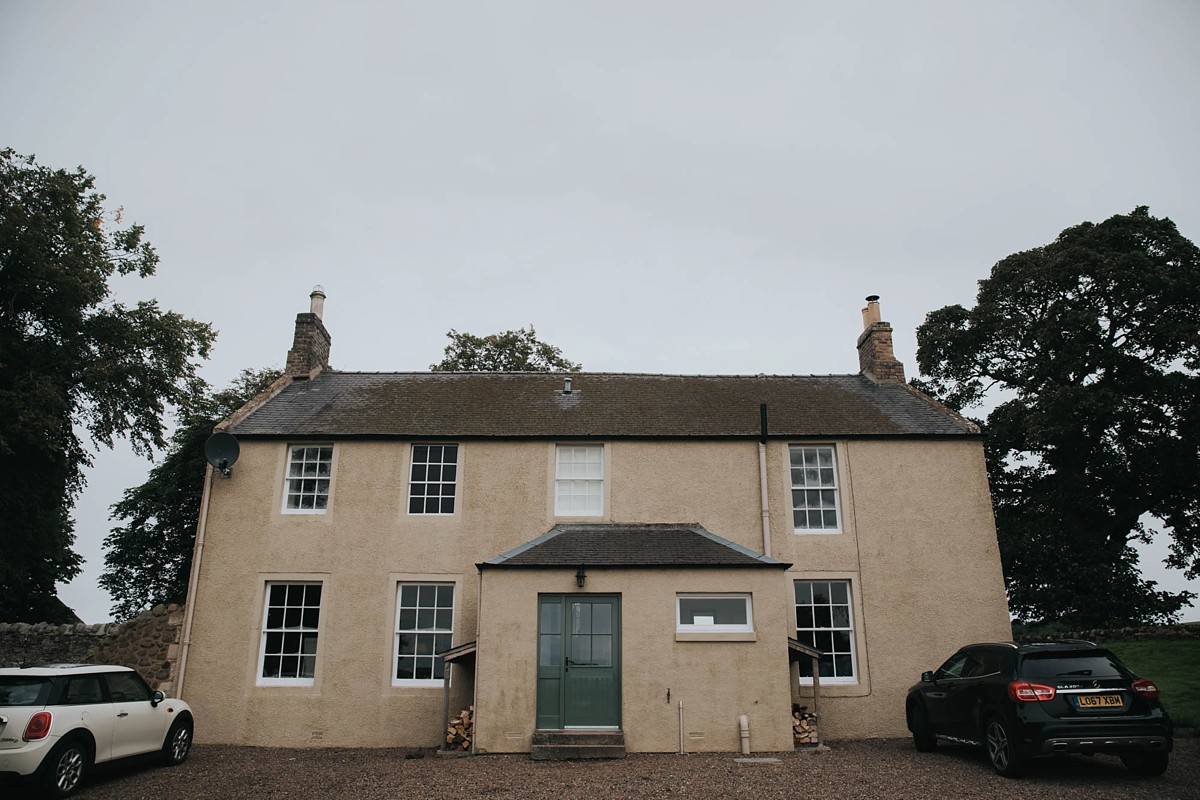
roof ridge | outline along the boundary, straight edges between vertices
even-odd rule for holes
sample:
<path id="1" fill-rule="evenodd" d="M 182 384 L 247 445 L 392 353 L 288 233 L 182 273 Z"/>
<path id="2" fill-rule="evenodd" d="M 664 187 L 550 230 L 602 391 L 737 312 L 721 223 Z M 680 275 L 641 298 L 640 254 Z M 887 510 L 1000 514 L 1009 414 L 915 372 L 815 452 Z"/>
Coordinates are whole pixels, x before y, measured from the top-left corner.
<path id="1" fill-rule="evenodd" d="M 672 373 L 593 371 L 569 372 L 517 371 L 368 371 L 326 369 L 322 371 L 318 377 L 335 376 L 418 376 L 429 377 L 490 376 L 520 376 L 553 378 L 586 376 L 603 377 L 609 376 L 614 377 L 714 378 L 760 379 L 780 378 L 784 379 L 807 378 L 862 378 L 861 373 Z"/>

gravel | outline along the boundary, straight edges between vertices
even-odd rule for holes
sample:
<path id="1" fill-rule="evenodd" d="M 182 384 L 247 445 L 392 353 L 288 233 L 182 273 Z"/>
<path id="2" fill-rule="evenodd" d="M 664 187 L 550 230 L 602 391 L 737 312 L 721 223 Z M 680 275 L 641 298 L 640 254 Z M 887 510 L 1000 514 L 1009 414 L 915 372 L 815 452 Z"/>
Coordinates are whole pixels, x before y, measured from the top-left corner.
<path id="1" fill-rule="evenodd" d="M 623 798 L 798 798 L 1006 798 L 1102 800 L 1200 798 L 1200 739 L 1177 739 L 1170 767 L 1162 777 L 1144 779 L 1126 771 L 1115 757 L 1066 756 L 1036 761 L 1027 777 L 1013 781 L 994 774 L 978 749 L 941 745 L 936 753 L 918 754 L 907 738 L 836 742 L 826 751 L 754 755 L 779 758 L 775 763 L 738 763 L 736 754 L 638 755 L 612 761 L 535 762 L 524 756 L 492 755 L 458 758 L 394 749 L 288 749 L 197 745 L 186 763 L 174 769 L 155 765 L 125 766 L 99 771 L 77 795 L 82 800 L 147 800 L 252 798 L 464 798 L 551 798 L 555 800 Z"/>

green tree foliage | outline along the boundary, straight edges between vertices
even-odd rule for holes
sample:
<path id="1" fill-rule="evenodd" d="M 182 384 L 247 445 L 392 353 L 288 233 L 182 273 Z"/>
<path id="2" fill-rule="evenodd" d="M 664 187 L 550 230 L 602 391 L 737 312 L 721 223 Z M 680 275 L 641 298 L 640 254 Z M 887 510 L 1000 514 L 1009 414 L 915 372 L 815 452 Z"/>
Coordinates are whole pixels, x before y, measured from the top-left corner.
<path id="1" fill-rule="evenodd" d="M 1084 223 L 1063 231 L 1053 243 L 1004 258 L 980 284 L 975 308 L 948 306 L 930 313 L 918 331 L 918 362 L 932 392 L 957 409 L 998 402 L 984 423 L 987 455 L 1010 607 L 1016 617 L 1029 622 L 1061 621 L 1075 628 L 1173 620 L 1195 594 L 1163 592 L 1141 576 L 1134 542 L 1150 540 L 1158 528 L 1171 537 L 1169 564 L 1194 579 L 1200 572 L 1200 251 L 1172 222 L 1141 207 L 1098 224 Z"/>
<path id="2" fill-rule="evenodd" d="M 538 372 L 578 372 L 582 365 L 566 360 L 559 348 L 536 339 L 535 328 L 531 325 L 526 329 L 511 330 L 482 337 L 452 329 L 447 333 L 450 343 L 445 349 L 442 361 L 429 367 L 433 371 Z"/>
<path id="3" fill-rule="evenodd" d="M 144 484 L 125 491 L 122 499 L 112 507 L 112 520 L 126 523 L 113 529 L 105 541 L 105 569 L 98 583 L 113 596 L 112 613 L 117 620 L 126 620 L 155 605 L 185 602 L 206 469 L 204 446 L 215 425 L 264 390 L 282 374 L 277 370 L 244 370 L 226 390 L 201 397 L 180 414 L 165 457 L 150 472 Z"/>
<path id="4" fill-rule="evenodd" d="M 207 357 L 215 333 L 209 326 L 160 309 L 154 300 L 127 307 L 110 299 L 109 279 L 115 275 L 153 276 L 158 259 L 139 225 L 121 228 L 120 213 L 105 213 L 105 196 L 94 191 L 94 178 L 82 170 L 51 170 L 7 148 L 0 151 L 0 476 L 0 621 L 70 621 L 76 618 L 56 597 L 55 583 L 78 575 L 81 559 L 73 550 L 72 506 L 85 484 L 84 470 L 91 462 L 89 442 L 111 447 L 115 438 L 126 437 L 139 454 L 164 445 L 164 407 L 184 404 L 201 385 L 195 360 Z"/>

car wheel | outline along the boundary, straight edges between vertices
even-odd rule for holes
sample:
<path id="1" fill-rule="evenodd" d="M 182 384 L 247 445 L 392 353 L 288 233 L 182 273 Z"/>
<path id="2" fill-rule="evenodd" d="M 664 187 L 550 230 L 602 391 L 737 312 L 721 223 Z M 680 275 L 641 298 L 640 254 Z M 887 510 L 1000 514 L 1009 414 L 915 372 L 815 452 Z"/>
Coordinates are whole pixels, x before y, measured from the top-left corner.
<path id="1" fill-rule="evenodd" d="M 168 765 L 172 766 L 184 763 L 190 751 L 192 743 L 193 725 L 190 719 L 185 717 L 176 720 L 172 725 L 163 743 L 162 752 L 164 762 Z"/>
<path id="2" fill-rule="evenodd" d="M 1167 769 L 1169 758 L 1168 754 L 1163 752 L 1126 753 L 1120 756 L 1122 763 L 1131 771 L 1139 775 L 1154 776 L 1160 775 Z"/>
<path id="3" fill-rule="evenodd" d="M 1002 776 L 1013 778 L 1018 777 L 1025 771 L 1027 759 L 1021 752 L 1006 722 L 998 716 L 993 716 L 987 721 L 985 735 L 985 744 L 988 757 L 993 769 Z"/>
<path id="4" fill-rule="evenodd" d="M 54 798 L 66 798 L 80 786 L 90 765 L 91 756 L 89 748 L 83 738 L 67 738 L 52 750 L 43 767 L 41 786 L 43 796 Z"/>
<path id="5" fill-rule="evenodd" d="M 911 730 L 915 748 L 920 752 L 930 752 L 936 749 L 937 743 L 936 736 L 931 732 L 927 714 L 922 705 L 914 705 L 911 714 Z"/>

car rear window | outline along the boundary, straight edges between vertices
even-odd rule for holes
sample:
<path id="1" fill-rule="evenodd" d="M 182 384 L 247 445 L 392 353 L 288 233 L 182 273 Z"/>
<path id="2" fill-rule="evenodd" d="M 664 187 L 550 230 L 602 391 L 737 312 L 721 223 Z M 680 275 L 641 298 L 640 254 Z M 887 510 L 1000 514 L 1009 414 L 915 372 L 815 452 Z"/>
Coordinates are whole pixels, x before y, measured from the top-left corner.
<path id="1" fill-rule="evenodd" d="M 1021 674 L 1027 678 L 1058 678 L 1079 677 L 1106 678 L 1127 677 L 1129 673 L 1112 654 L 1104 652 L 1089 651 L 1078 653 L 1038 653 L 1027 655 L 1022 662 Z"/>
<path id="2" fill-rule="evenodd" d="M 33 706 L 42 706 L 46 705 L 51 689 L 51 679 L 46 677 L 6 676 L 0 676 L 0 707 Z"/>

